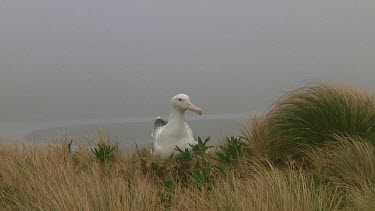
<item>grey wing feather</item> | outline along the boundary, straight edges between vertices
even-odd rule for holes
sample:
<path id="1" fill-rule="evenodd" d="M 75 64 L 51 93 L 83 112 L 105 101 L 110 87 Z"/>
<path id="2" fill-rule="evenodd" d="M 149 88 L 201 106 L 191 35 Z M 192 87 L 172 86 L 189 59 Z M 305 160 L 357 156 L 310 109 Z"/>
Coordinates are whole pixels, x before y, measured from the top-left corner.
<path id="1" fill-rule="evenodd" d="M 154 127 L 152 131 L 151 136 L 153 138 L 153 142 L 152 151 L 156 150 L 155 149 L 155 146 L 157 138 L 157 137 L 160 133 L 161 131 L 168 122 L 159 116 L 155 119 L 154 123 Z"/>
<path id="2" fill-rule="evenodd" d="M 154 129 L 155 128 L 161 127 L 167 124 L 168 122 L 159 116 L 155 119 L 154 125 Z"/>

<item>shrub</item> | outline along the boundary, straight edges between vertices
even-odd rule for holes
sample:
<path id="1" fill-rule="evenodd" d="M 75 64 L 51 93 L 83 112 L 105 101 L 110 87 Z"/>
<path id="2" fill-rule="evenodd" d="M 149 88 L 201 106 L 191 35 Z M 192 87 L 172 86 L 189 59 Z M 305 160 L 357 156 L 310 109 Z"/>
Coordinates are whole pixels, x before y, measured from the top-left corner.
<path id="1" fill-rule="evenodd" d="M 210 142 L 210 137 L 207 137 L 204 141 L 198 136 L 197 140 L 197 144 L 193 145 L 189 145 L 192 147 L 192 152 L 197 156 L 202 156 L 206 154 L 209 150 L 210 148 L 214 148 L 212 147 L 214 146 L 208 145 L 209 140 Z"/>
<path id="2" fill-rule="evenodd" d="M 217 151 L 216 152 L 216 160 L 220 161 L 221 164 L 227 164 L 232 163 L 237 161 L 241 158 L 246 155 L 251 155 L 251 151 L 249 147 L 246 143 L 241 140 L 244 138 L 227 137 L 226 140 L 223 145 L 219 146 L 219 150 Z"/>

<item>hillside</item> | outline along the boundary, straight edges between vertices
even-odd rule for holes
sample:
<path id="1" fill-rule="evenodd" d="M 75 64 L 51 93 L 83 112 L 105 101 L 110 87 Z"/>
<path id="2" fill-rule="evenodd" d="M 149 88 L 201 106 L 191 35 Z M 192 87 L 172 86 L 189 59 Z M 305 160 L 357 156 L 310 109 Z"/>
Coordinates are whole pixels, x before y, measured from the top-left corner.
<path id="1" fill-rule="evenodd" d="M 209 144 L 216 141 L 203 138 L 191 151 L 182 151 L 169 159 L 163 160 L 150 154 L 148 149 L 141 148 L 130 153 L 122 153 L 116 144 L 100 131 L 96 135 L 96 145 L 94 151 L 79 143 L 79 152 L 70 151 L 70 141 L 62 137 L 59 144 L 46 147 L 9 144 L 0 144 L 0 206 L 2 210 L 375 210 L 375 102 L 374 96 L 361 90 L 346 87 L 321 84 L 317 84 L 292 91 L 273 104 L 267 112 L 258 116 L 252 116 L 247 123 L 241 126 L 242 133 L 241 137 L 229 137 L 214 149 Z M 210 147 L 209 154 L 204 153 Z"/>

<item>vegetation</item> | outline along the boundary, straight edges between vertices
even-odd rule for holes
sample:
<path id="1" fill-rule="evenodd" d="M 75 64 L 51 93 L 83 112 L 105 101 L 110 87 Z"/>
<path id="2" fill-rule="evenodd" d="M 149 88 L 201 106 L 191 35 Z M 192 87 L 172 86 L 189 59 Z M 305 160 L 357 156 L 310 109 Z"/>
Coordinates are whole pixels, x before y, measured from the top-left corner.
<path id="1" fill-rule="evenodd" d="M 283 162 L 290 158 L 303 162 L 305 158 L 306 152 L 309 148 L 325 146 L 325 143 L 336 140 L 335 135 L 350 137 L 360 137 L 374 144 L 375 126 L 375 97 L 366 93 L 363 91 L 352 88 L 320 84 L 321 85 L 310 86 L 295 90 L 287 94 L 273 105 L 268 113 L 261 117 L 255 117 L 249 125 L 244 127 L 245 136 L 249 141 L 257 155 L 265 155 L 274 162 Z"/>
<path id="2" fill-rule="evenodd" d="M 99 131 L 97 136 L 99 139 L 99 140 L 96 146 L 92 149 L 91 150 L 98 160 L 102 163 L 104 163 L 114 158 L 113 153 L 113 152 L 116 148 L 116 145 L 110 144 L 110 139 L 108 135 L 107 139 L 106 139 L 101 131 Z M 69 145 L 68 143 L 69 151 L 70 151 L 72 142 Z"/>
<path id="3" fill-rule="evenodd" d="M 223 164 L 227 164 L 235 162 L 239 162 L 239 160 L 245 156 L 251 156 L 251 150 L 249 146 L 245 142 L 241 141 L 241 136 L 240 138 L 230 137 L 231 138 L 226 138 L 226 140 L 224 144 L 220 146 L 218 146 L 220 150 L 216 152 L 216 158 L 219 162 Z"/>
<path id="4" fill-rule="evenodd" d="M 148 148 L 137 148 L 136 152 L 128 154 L 121 153 L 116 145 L 111 144 L 111 138 L 99 131 L 95 145 L 92 149 L 76 140 L 71 141 L 62 136 L 60 145 L 52 145 L 47 147 L 6 144 L 0 144 L 0 210 L 7 210 L 375 210 L 375 109 L 375 101 L 373 96 L 359 90 L 325 85 L 316 85 L 293 91 L 282 98 L 263 116 L 253 117 L 248 124 L 243 126 L 243 137 L 229 137 L 220 145 L 216 147 L 210 146 L 210 138 L 204 139 L 198 138 L 198 143 L 189 150 L 176 148 L 176 154 L 167 159 L 162 159 L 151 154 Z M 78 145 L 79 151 L 72 153 L 72 144 Z"/>

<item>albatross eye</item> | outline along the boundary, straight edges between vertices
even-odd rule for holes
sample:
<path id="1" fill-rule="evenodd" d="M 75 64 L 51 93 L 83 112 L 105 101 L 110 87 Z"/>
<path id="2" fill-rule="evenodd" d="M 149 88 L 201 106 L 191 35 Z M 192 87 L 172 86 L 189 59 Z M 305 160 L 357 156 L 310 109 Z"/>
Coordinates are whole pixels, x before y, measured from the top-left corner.
<path id="1" fill-rule="evenodd" d="M 180 98 L 177 100 L 182 101 L 182 99 Z"/>

